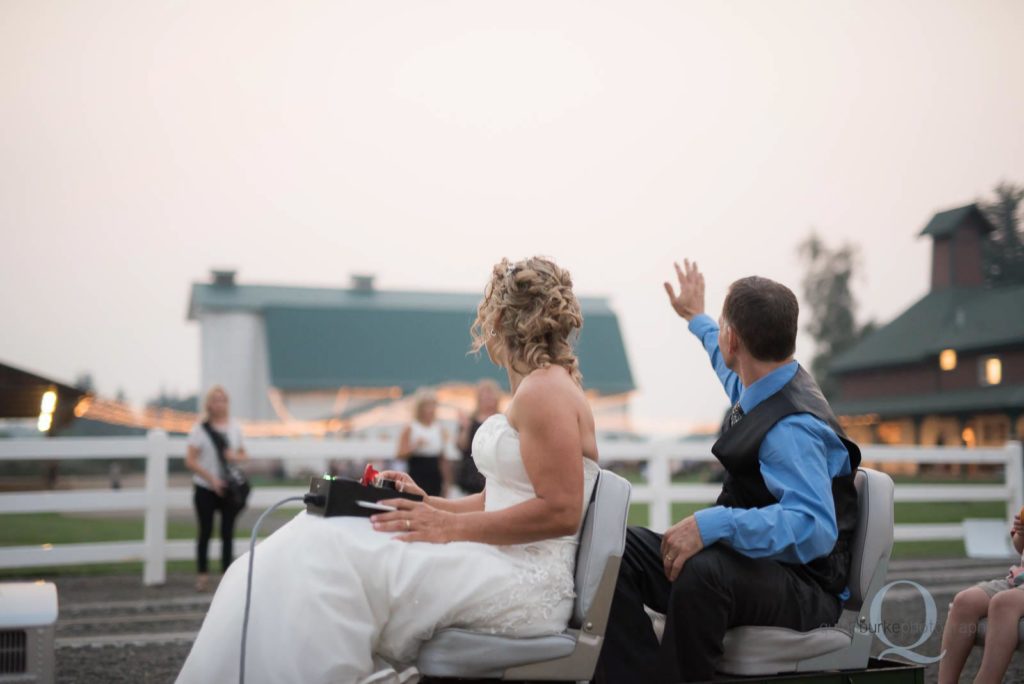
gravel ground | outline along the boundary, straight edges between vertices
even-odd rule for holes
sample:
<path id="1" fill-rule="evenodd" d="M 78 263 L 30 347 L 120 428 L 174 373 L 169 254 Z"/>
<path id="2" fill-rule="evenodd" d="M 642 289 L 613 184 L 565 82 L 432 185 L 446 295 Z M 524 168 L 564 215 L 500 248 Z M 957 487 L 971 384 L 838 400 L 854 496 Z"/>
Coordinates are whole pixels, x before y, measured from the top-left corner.
<path id="1" fill-rule="evenodd" d="M 197 632 L 212 593 L 198 594 L 193 587 L 194 576 L 189 573 L 171 573 L 164 587 L 142 587 L 138 575 L 65 577 L 55 578 L 61 608 L 58 626 L 57 681 L 61 683 L 101 684 L 119 682 L 172 682 L 188 654 L 190 643 L 180 635 Z M 889 578 L 910 578 L 927 585 L 933 594 L 939 621 L 929 637 L 912 651 L 925 656 L 938 655 L 948 603 L 957 589 L 993 575 L 994 569 L 964 562 L 934 562 L 896 566 Z M 883 623 L 897 627 L 888 637 L 893 644 L 910 647 L 919 637 L 924 618 L 924 602 L 916 592 L 893 589 L 886 597 L 882 613 Z M 80 646 L 82 638 L 129 634 L 148 636 L 163 635 L 158 643 Z M 1024 654 L 1017 652 L 1004 682 L 1008 684 L 1024 683 Z M 980 663 L 981 652 L 976 648 L 969 659 L 961 681 L 970 683 Z M 926 683 L 936 683 L 937 664 L 926 667 Z M 878 656 L 887 646 L 876 639 L 872 652 Z"/>
<path id="2" fill-rule="evenodd" d="M 173 683 L 191 647 L 191 642 L 173 641 L 160 643 L 107 646 L 74 646 L 60 645 L 62 640 L 101 635 L 112 635 L 197 632 L 213 592 L 199 593 L 194 590 L 194 575 L 190 573 L 171 573 L 163 587 L 143 587 L 137 575 L 59 577 L 53 580 L 57 584 L 60 607 L 57 635 L 58 643 L 56 658 L 58 684 Z M 212 584 L 215 589 L 216 575 L 211 575 Z"/>
<path id="3" fill-rule="evenodd" d="M 163 684 L 173 682 L 189 651 L 191 644 L 162 644 L 162 645 L 90 647 L 58 650 L 56 683 L 61 684 L 105 684 L 126 683 Z"/>

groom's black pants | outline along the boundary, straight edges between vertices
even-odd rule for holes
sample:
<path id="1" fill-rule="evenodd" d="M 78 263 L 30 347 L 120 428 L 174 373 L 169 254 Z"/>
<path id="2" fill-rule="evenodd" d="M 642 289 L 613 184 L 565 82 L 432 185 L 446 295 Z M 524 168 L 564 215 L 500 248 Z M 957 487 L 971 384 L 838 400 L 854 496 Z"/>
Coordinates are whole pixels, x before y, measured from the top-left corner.
<path id="1" fill-rule="evenodd" d="M 791 567 L 768 559 L 751 559 L 723 544 L 712 544 L 688 560 L 674 583 L 666 579 L 660 550 L 661 536 L 646 528 L 629 528 L 605 639 L 595 676 L 597 684 L 622 684 L 632 682 L 687 682 L 711 680 L 722 654 L 724 635 L 729 628 L 742 625 L 780 626 L 802 631 L 835 624 L 841 613 L 840 600 Z M 666 615 L 666 625 L 660 646 L 644 605 Z"/>

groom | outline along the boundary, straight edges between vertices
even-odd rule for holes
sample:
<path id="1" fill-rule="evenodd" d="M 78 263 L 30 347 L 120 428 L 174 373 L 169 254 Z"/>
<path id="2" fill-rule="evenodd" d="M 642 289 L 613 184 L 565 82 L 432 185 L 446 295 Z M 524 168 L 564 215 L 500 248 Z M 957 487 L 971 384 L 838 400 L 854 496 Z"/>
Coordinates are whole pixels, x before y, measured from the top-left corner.
<path id="1" fill-rule="evenodd" d="M 857 520 L 857 500 L 852 476 L 860 462 L 860 450 L 846 437 L 814 380 L 793 358 L 799 305 L 791 290 L 761 276 L 744 278 L 731 284 L 718 325 L 704 313 L 704 279 L 696 264 L 685 260 L 683 269 L 676 265 L 680 291 L 665 283 L 670 303 L 702 343 L 733 407 L 712 450 L 727 472 L 716 506 L 699 511 L 672 526 L 662 536 L 644 528 L 630 528 L 595 682 L 601 683 L 702 681 L 712 679 L 722 654 L 725 631 L 740 625 L 778 626 L 804 631 L 836 623 L 847 596 L 851 536 Z M 660 646 L 643 605 L 668 615 Z"/>

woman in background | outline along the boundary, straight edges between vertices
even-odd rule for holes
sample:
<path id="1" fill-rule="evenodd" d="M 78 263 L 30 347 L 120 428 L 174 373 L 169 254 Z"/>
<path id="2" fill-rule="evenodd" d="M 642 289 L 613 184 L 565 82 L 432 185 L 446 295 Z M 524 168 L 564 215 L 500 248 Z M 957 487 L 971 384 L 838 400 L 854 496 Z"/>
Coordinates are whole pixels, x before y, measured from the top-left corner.
<path id="1" fill-rule="evenodd" d="M 456 443 L 462 455 L 457 482 L 460 489 L 467 495 L 481 492 L 484 488 L 485 480 L 478 470 L 472 457 L 472 445 L 475 434 L 486 419 L 498 413 L 500 390 L 498 384 L 490 379 L 483 379 L 478 384 L 476 390 L 476 405 L 474 411 L 470 416 L 462 415 L 460 419 L 460 428 Z"/>
<path id="2" fill-rule="evenodd" d="M 212 535 L 214 514 L 221 511 L 222 572 L 226 571 L 233 558 L 233 539 L 235 519 L 238 512 L 236 505 L 225 497 L 226 491 L 225 474 L 222 468 L 215 439 L 225 444 L 224 457 L 229 462 L 241 462 L 247 459 L 240 426 L 229 417 L 229 399 L 224 387 L 216 384 L 208 390 L 205 398 L 203 420 L 195 424 L 188 435 L 185 466 L 193 472 L 194 494 L 194 504 L 198 521 L 196 590 L 205 591 L 208 586 L 208 545 Z"/>
<path id="3" fill-rule="evenodd" d="M 437 400 L 434 393 L 421 389 L 415 396 L 414 407 L 414 420 L 402 430 L 399 441 L 397 459 L 407 462 L 408 473 L 417 484 L 430 496 L 446 497 L 451 478 L 451 468 L 445 454 L 449 440 L 448 432 L 436 419 Z"/>

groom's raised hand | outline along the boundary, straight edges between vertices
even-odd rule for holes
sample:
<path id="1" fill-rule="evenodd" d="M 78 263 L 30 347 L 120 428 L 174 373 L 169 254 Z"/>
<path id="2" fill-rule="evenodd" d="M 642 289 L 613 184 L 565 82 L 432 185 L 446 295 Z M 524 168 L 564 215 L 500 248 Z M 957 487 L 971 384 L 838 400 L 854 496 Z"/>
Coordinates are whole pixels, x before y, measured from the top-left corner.
<path id="1" fill-rule="evenodd" d="M 680 290 L 678 296 L 669 280 L 663 283 L 671 305 L 678 315 L 689 321 L 695 316 L 704 312 L 705 302 L 705 289 L 704 276 L 699 270 L 696 262 L 691 263 L 685 258 L 682 269 L 678 262 L 674 263 Z"/>

